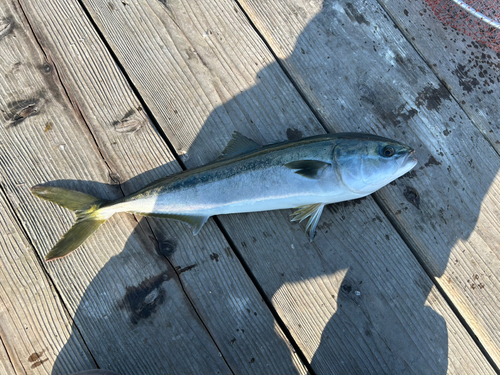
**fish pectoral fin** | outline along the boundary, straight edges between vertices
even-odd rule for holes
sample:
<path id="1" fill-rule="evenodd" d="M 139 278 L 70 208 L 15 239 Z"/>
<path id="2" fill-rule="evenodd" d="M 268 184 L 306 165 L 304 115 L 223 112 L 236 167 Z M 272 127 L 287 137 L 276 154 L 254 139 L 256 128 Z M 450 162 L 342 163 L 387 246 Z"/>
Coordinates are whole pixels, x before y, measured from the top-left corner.
<path id="1" fill-rule="evenodd" d="M 210 216 L 201 216 L 177 214 L 159 213 L 141 213 L 142 216 L 146 216 L 163 218 L 167 218 L 177 220 L 183 222 L 187 224 L 191 227 L 193 231 L 193 235 L 197 235 L 203 226 L 206 222 Z"/>
<path id="2" fill-rule="evenodd" d="M 298 160 L 285 164 L 285 167 L 296 170 L 295 173 L 307 178 L 314 179 L 318 179 L 320 176 L 322 171 L 328 167 L 333 166 L 329 163 L 315 160 Z"/>
<path id="3" fill-rule="evenodd" d="M 252 151 L 262 146 L 261 145 L 236 131 L 232 134 L 232 138 L 222 153 L 222 156 L 218 160 L 231 157 L 242 154 L 247 152 Z"/>
<path id="4" fill-rule="evenodd" d="M 301 206 L 291 215 L 292 217 L 291 221 L 297 221 L 301 222 L 309 217 L 305 232 L 309 237 L 310 241 L 313 241 L 315 234 L 316 228 L 322 213 L 325 204 L 321 203 L 317 203 L 319 204 L 314 204 Z"/>

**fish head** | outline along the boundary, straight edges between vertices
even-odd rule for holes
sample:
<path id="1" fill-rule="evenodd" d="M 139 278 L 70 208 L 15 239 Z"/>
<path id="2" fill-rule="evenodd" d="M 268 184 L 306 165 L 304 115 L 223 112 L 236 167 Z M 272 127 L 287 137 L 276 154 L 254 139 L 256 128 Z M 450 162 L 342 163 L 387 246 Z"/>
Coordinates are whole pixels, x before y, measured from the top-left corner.
<path id="1" fill-rule="evenodd" d="M 408 172 L 417 164 L 417 160 L 413 157 L 414 151 L 411 147 L 395 141 L 377 136 L 361 134 L 347 134 L 343 137 L 340 137 L 334 149 L 333 156 L 339 176 L 348 189 L 362 196 L 370 194 Z"/>

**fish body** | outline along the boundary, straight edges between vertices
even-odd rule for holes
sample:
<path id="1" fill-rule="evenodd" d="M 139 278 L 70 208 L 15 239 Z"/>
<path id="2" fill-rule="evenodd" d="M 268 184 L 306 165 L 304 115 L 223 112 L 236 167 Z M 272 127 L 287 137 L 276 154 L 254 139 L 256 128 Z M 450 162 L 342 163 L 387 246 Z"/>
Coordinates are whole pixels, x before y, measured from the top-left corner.
<path id="1" fill-rule="evenodd" d="M 306 229 L 312 241 L 324 205 L 363 197 L 372 193 L 412 169 L 417 164 L 410 147 L 395 141 L 371 135 L 351 133 L 315 136 L 292 142 L 286 142 L 262 146 L 236 132 L 222 157 L 209 164 L 160 179 L 131 195 L 112 202 L 104 201 L 91 197 L 83 200 L 81 209 L 77 209 L 77 222 L 71 231 L 81 223 L 86 223 L 91 233 L 77 233 L 80 237 L 85 234 L 89 235 L 103 222 L 115 213 L 124 212 L 175 219 L 185 222 L 193 228 L 193 233 L 197 234 L 209 217 L 215 215 L 292 208 L 298 208 L 291 220 L 309 219 Z M 34 194 L 69 208 L 60 198 L 64 194 L 70 201 L 73 191 L 59 188 L 39 186 L 32 188 Z M 77 241 L 67 234 L 49 253 L 46 259 L 64 256 L 85 240 Z M 76 193 L 83 199 L 84 193 Z"/>

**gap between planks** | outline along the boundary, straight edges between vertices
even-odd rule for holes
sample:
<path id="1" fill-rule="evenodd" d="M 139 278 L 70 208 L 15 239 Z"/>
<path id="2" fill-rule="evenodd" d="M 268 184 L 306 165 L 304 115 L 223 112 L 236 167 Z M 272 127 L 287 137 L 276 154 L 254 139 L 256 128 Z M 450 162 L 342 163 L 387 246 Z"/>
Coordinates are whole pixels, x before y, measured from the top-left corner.
<path id="1" fill-rule="evenodd" d="M 183 170 L 187 170 L 179 157 L 173 150 L 173 148 L 168 139 L 157 123 L 149 109 L 128 76 L 106 41 L 102 34 L 93 21 L 84 5 L 79 0 L 79 3 L 94 28 L 105 45 L 108 51 L 133 90 L 148 116 L 174 156 Z M 60 84 L 63 88 L 66 96 L 89 131 L 103 161 L 104 161 L 109 173 L 113 172 L 103 153 L 91 128 L 83 116 L 79 107 L 71 98 L 65 85 L 61 78 L 56 64 L 52 62 Z M 230 366 L 200 315 L 190 297 L 186 292 L 180 276 L 179 278 L 180 273 L 166 256 L 162 254 L 165 259 L 175 271 L 179 280 L 182 290 L 194 311 L 210 337 L 230 371 L 234 374 L 233 370 Z M 66 314 L 71 321 L 74 328 L 80 335 L 97 368 L 100 368 L 92 353 L 80 332 L 78 327 L 70 315 L 66 305 L 54 283 L 43 264 L 37 251 L 35 253 L 36 258 L 45 275 L 56 291 L 57 295 L 63 306 Z M 27 24 L 32 34 L 44 56 L 48 60 L 47 55 L 43 47 L 39 41 L 32 27 L 20 2 L 18 1 L 19 6 Z M 31 247 L 35 248 L 24 227 L 20 225 L 20 220 L 17 214 L 13 208 L 9 199 L 7 201 L 14 215 L 17 224 L 28 241 Z M 156 240 L 159 241 L 148 220 L 146 220 L 149 229 Z M 121 183 L 118 185 L 123 196 L 126 196 Z M 8 196 L 0 184 L 0 189 L 7 198 Z M 136 216 L 133 214 L 135 222 L 139 223 Z"/>
<path id="2" fill-rule="evenodd" d="M 426 274 L 432 282 L 472 339 L 486 359 L 496 372 L 500 374 L 500 368 L 494 361 L 463 316 L 455 305 L 432 275 L 432 274 L 412 244 L 387 213 L 387 208 L 378 197 L 376 193 L 372 194 L 377 205 L 386 216 L 393 227 L 399 235 Z M 311 111 L 327 134 L 328 129 L 321 116 L 319 116 L 316 110 L 300 87 L 290 74 L 268 42 L 238 0 L 234 0 L 240 10 L 245 16 L 251 26 L 263 42 L 295 89 L 296 89 L 306 105 Z M 437 79 L 446 89 L 453 99 L 463 111 L 472 124 L 479 130 L 485 140 L 489 143 L 500 157 L 500 154 L 493 145 L 490 139 L 487 137 L 470 117 L 458 100 L 449 89 L 445 83 L 436 73 L 432 66 L 425 57 L 415 47 L 408 38 L 381 1 L 377 0 L 379 4 L 404 37 L 433 73 Z M 228 236 L 224 230 L 224 234 L 228 239 Z M 217 221 L 218 225 L 223 226 Z"/>
<path id="3" fill-rule="evenodd" d="M 253 283 L 262 299 L 272 314 L 277 324 L 283 332 L 297 355 L 310 374 L 315 375 L 305 355 L 299 347 L 288 328 L 264 292 L 231 238 L 221 222 L 217 217 L 213 217 L 217 226 L 233 251 L 246 273 Z M 148 117 L 174 157 L 184 171 L 188 169 L 176 151 L 174 147 L 161 127 L 135 85 L 107 41 L 103 34 L 94 21 L 82 0 L 77 0 L 92 25 L 103 42 L 110 55 L 116 64 L 134 93 Z M 215 346 L 219 349 L 217 344 L 200 315 L 196 309 L 190 297 L 185 291 L 182 281 L 179 281 L 183 290 L 200 320 L 214 342 Z M 287 77 L 303 99 L 306 104 L 310 107 L 302 93 L 288 75 L 288 73 L 283 69 Z M 277 61 L 276 57 L 261 34 L 258 33 L 259 37 L 273 55 Z M 248 17 L 248 15 L 241 9 L 246 18 L 257 33 L 258 31 Z M 164 256 L 175 271 L 178 276 L 180 275 L 168 258 Z M 222 357 L 232 372 L 232 370 L 224 356 Z M 147 222 L 149 227 L 154 235 L 152 228 L 148 220 Z M 108 165 L 103 155 L 101 155 L 107 165 Z M 122 189 L 120 183 L 120 190 L 125 195 Z M 241 8 L 240 4 L 236 2 L 237 6 Z M 89 126 L 85 121 L 87 128 Z M 97 144 L 95 137 L 94 142 Z M 315 117 L 318 118 L 315 112 Z"/>
<path id="4" fill-rule="evenodd" d="M 183 170 L 188 170 L 165 133 L 159 125 L 156 119 L 140 94 L 138 89 L 134 84 L 97 26 L 82 1 L 78 0 L 79 4 L 112 58 L 117 65 L 120 71 L 131 88 L 151 122 L 170 151 Z M 226 240 L 242 265 L 248 276 L 252 281 L 262 299 L 272 314 L 277 324 L 283 332 L 297 355 L 310 374 L 315 375 L 306 357 L 297 344 L 283 321 L 263 291 L 230 237 L 220 221 L 214 217 L 217 225 Z M 72 99 L 60 75 L 56 65 L 52 60 L 51 62 L 57 75 L 59 83 L 62 87 L 67 98 L 89 131 L 101 157 L 105 164 L 109 173 L 113 172 L 103 153 L 95 135 L 82 113 L 81 109 L 76 101 Z M 190 304 L 206 330 L 230 371 L 234 374 L 233 370 L 224 356 L 195 306 L 189 295 L 186 292 L 183 284 L 179 276 L 181 272 L 175 268 L 171 262 L 166 256 L 162 254 L 166 261 L 170 264 L 177 274 L 181 287 Z M 49 61 L 49 59 L 32 26 L 27 17 L 24 9 L 19 1 L 17 1 L 26 22 L 40 50 L 43 54 L 46 60 Z M 67 315 L 71 320 L 76 330 L 80 333 L 79 329 L 76 324 L 71 318 L 66 305 L 65 305 L 58 289 L 55 288 L 59 299 L 60 299 Z M 37 259 L 44 273 L 52 285 L 54 285 L 53 281 L 43 264 L 43 262 L 37 252 Z M 88 346 L 82 335 L 82 339 L 88 350 L 97 368 L 99 368 L 98 364 Z M 33 248 L 33 245 L 24 228 L 22 228 L 23 233 Z M 156 240 L 158 240 L 150 224 L 146 219 L 147 224 Z M 118 185 L 123 196 L 125 196 L 121 183 Z M 16 221 L 19 226 L 20 220 L 15 212 Z M 259 33 L 259 37 L 267 44 Z M 8 204 L 12 207 L 12 203 L 8 200 Z M 293 85 L 294 83 L 286 74 Z M 134 219 L 138 222 L 135 214 Z"/>

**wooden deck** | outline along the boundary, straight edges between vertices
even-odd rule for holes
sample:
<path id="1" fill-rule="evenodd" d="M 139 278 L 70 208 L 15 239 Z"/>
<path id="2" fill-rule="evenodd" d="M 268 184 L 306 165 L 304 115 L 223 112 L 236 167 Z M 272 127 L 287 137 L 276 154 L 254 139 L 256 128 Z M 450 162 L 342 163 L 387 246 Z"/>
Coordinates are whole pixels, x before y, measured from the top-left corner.
<path id="1" fill-rule="evenodd" d="M 237 0 L 0 0 L 0 374 L 65 374 L 99 367 L 123 374 L 490 374 L 500 371 L 500 55 L 438 22 L 423 0 Z M 309 243 L 301 224 L 289 222 L 290 210 L 213 217 L 195 238 L 186 226 L 175 221 L 116 215 L 80 248 L 62 260 L 46 263 L 41 259 L 73 223 L 72 213 L 32 196 L 29 187 L 44 182 L 110 199 L 127 195 L 159 177 L 207 163 L 217 158 L 236 130 L 264 144 L 329 132 L 360 131 L 393 138 L 416 147 L 417 169 L 366 199 L 330 206 L 324 211 L 314 243 Z"/>

